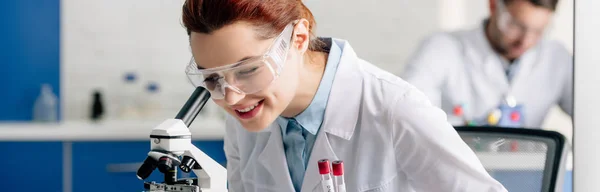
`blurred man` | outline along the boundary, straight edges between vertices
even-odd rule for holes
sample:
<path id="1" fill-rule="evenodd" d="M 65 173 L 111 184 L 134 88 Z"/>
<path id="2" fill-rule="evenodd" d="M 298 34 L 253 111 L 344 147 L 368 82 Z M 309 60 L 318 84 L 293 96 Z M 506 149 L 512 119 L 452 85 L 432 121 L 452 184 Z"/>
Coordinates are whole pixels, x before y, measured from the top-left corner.
<path id="1" fill-rule="evenodd" d="M 543 39 L 546 27 L 550 22 L 559 0 L 489 0 L 490 16 L 482 22 L 478 28 L 471 30 L 434 34 L 424 41 L 410 60 L 401 76 L 427 94 L 432 102 L 447 112 L 449 119 L 453 125 L 487 125 L 517 127 L 540 128 L 550 108 L 557 104 L 568 114 L 572 115 L 573 96 L 572 85 L 573 72 L 572 57 L 565 47 L 557 42 Z"/>

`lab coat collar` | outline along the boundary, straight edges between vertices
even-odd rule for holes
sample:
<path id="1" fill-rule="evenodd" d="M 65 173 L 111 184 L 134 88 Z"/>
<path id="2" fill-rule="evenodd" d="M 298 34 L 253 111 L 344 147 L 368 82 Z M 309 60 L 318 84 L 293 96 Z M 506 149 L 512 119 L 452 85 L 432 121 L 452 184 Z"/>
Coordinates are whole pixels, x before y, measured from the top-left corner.
<path id="1" fill-rule="evenodd" d="M 482 58 L 480 59 L 483 61 L 496 60 L 500 58 L 499 54 L 496 53 L 488 39 L 486 33 L 486 29 L 489 22 L 489 19 L 485 19 L 481 25 L 477 28 L 475 32 L 475 36 L 476 40 L 475 43 L 479 50 L 480 50 L 485 54 L 481 54 Z"/>
<path id="2" fill-rule="evenodd" d="M 328 159 L 331 161 L 340 159 L 336 155 L 330 143 L 330 138 L 329 134 L 318 134 L 312 151 L 306 168 L 305 176 L 302 183 L 301 192 L 312 192 L 320 183 L 320 175 L 318 170 L 318 166 L 317 164 L 319 160 L 324 159 Z"/>
<path id="3" fill-rule="evenodd" d="M 361 70 L 357 62 L 359 59 L 353 49 L 347 41 L 333 38 L 333 40 L 342 49 L 342 54 L 330 93 L 330 97 L 325 112 L 325 116 L 322 127 L 326 132 L 349 141 L 352 138 L 358 119 L 361 100 L 363 90 Z"/>
<path id="4" fill-rule="evenodd" d="M 504 68 L 501 61 L 502 57 L 494 50 L 486 35 L 486 30 L 489 20 L 485 19 L 482 23 L 473 33 L 475 39 L 474 43 L 475 47 L 469 52 L 473 58 L 478 58 L 472 63 L 475 65 L 474 68 L 480 70 L 489 77 L 495 87 L 497 87 L 499 92 L 507 92 L 510 88 L 510 84 L 506 76 Z"/>

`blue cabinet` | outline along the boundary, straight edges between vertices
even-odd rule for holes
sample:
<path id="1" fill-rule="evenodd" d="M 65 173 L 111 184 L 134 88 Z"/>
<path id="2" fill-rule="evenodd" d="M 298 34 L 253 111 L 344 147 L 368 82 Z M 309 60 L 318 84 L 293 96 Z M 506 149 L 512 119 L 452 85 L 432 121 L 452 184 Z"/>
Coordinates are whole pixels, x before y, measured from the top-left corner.
<path id="1" fill-rule="evenodd" d="M 137 179 L 136 174 L 137 167 L 134 165 L 127 167 L 121 167 L 121 170 L 108 170 L 112 166 L 142 162 L 146 157 L 150 146 L 149 142 L 133 141 L 132 142 L 125 141 L 121 142 L 74 142 L 72 148 L 72 170 L 73 177 L 72 181 L 73 191 L 85 191 L 89 192 L 96 191 L 143 191 L 143 182 Z M 153 174 L 149 179 L 155 179 L 160 178 L 157 174 Z"/>
<path id="2" fill-rule="evenodd" d="M 39 94 L 41 85 L 45 83 L 51 85 L 55 94 L 60 98 L 60 0 L 47 0 L 43 1 L 31 0 L 10 0 L 8 1 L 0 1 L 0 41 L 0 65 L 2 69 L 0 73 L 0 79 L 2 90 L 0 97 L 0 105 L 2 109 L 0 113 L 0 121 L 28 121 L 32 119 L 32 111 L 35 100 Z"/>
<path id="3" fill-rule="evenodd" d="M 59 192 L 63 192 L 63 146 L 61 142 L 0 142 L 0 152 L 6 155 L 0 158 L 0 166 L 1 164 L 0 175 L 1 191 L 34 191 Z"/>
<path id="4" fill-rule="evenodd" d="M 73 174 L 73 191 L 99 192 L 110 191 L 127 191 L 143 191 L 143 182 L 136 177 L 136 172 L 141 162 L 145 159 L 150 148 L 150 141 L 124 141 L 122 142 L 79 142 L 73 143 L 73 160 L 72 164 Z M 225 156 L 223 150 L 223 141 L 195 141 L 194 144 L 218 162 L 225 163 Z M 163 175 L 157 170 L 146 180 L 159 182 L 163 181 Z"/>

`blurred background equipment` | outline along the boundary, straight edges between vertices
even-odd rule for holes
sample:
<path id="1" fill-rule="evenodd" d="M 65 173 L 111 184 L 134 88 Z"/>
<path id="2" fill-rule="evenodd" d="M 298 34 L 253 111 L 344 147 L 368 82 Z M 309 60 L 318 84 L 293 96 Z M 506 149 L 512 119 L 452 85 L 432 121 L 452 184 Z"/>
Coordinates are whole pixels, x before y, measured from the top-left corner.
<path id="1" fill-rule="evenodd" d="M 40 89 L 40 93 L 35 102 L 33 112 L 34 110 L 33 119 L 36 122 L 58 122 L 58 100 L 56 96 L 53 92 L 52 87 L 48 84 L 43 84 Z"/>
<path id="2" fill-rule="evenodd" d="M 162 110 L 161 105 L 160 96 L 159 94 L 161 90 L 157 82 L 149 82 L 145 85 L 144 96 L 144 101 L 141 106 L 141 113 L 144 119 L 148 119 L 159 118 L 160 110 Z"/>
<path id="3" fill-rule="evenodd" d="M 503 184 L 508 191 L 515 192 L 530 192 L 534 191 L 551 192 L 556 192 L 571 191 L 573 186 L 571 174 L 564 174 L 568 171 L 573 170 L 573 158 L 570 144 L 567 141 L 565 136 L 557 132 L 537 129 L 527 129 L 523 128 L 515 129 L 510 129 L 494 127 L 456 127 L 456 129 L 465 142 L 473 149 L 489 174 Z"/>
<path id="4" fill-rule="evenodd" d="M 90 117 L 92 121 L 97 121 L 101 120 L 104 114 L 104 106 L 101 92 L 98 90 L 94 91 L 92 98 L 93 97 L 91 108 L 91 113 Z"/>
<path id="5" fill-rule="evenodd" d="M 120 87 L 117 91 L 119 94 L 119 102 L 117 106 L 119 108 L 117 114 L 117 119 L 136 119 L 141 116 L 141 112 L 139 99 L 142 95 L 142 87 L 138 81 L 139 81 L 136 73 L 130 72 L 125 74 L 123 78 L 123 82 Z"/>

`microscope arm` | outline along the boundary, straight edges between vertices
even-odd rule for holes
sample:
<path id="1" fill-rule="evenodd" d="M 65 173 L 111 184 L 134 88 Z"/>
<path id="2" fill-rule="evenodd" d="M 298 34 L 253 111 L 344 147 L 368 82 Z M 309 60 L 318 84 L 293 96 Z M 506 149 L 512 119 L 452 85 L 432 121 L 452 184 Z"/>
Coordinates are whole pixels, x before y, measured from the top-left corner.
<path id="1" fill-rule="evenodd" d="M 184 154 L 184 156 L 190 156 L 194 158 L 201 167 L 200 169 L 191 169 L 198 178 L 198 185 L 207 189 L 203 189 L 203 192 L 227 192 L 227 170 L 222 165 L 215 161 L 195 146 L 190 143 L 190 148 Z"/>
<path id="2" fill-rule="evenodd" d="M 220 192 L 227 191 L 227 170 L 222 165 L 215 161 L 195 146 L 190 141 L 189 145 L 189 149 L 184 152 L 184 156 L 189 156 L 196 160 L 196 161 L 201 167 L 198 169 L 191 169 L 198 178 L 198 185 L 203 187 L 210 188 L 210 190 Z M 203 88 L 197 87 L 175 118 L 183 121 L 188 128 L 189 128 L 191 124 L 204 106 L 207 101 L 210 97 L 208 91 Z"/>

